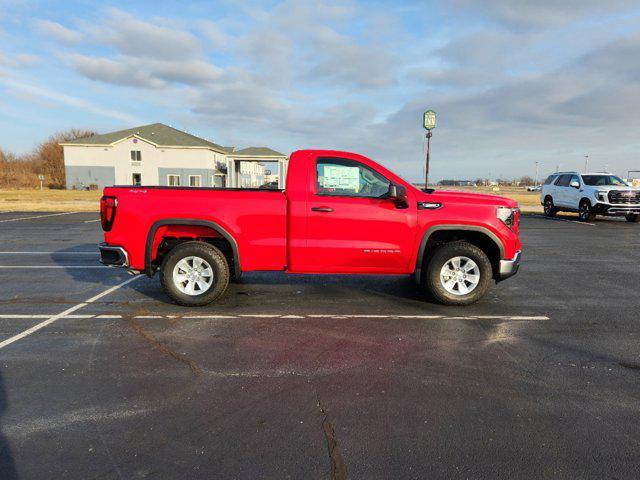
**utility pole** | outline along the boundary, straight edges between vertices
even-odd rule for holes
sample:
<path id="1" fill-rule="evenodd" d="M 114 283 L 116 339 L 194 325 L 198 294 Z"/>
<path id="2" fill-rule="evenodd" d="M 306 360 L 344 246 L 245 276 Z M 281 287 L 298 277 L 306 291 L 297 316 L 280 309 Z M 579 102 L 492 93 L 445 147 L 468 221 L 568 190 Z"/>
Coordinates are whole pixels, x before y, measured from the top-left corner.
<path id="1" fill-rule="evenodd" d="M 425 175 L 425 189 L 428 188 L 429 167 L 430 161 L 430 140 L 432 136 L 432 132 L 428 131 L 426 135 L 427 141 L 426 162 Z"/>

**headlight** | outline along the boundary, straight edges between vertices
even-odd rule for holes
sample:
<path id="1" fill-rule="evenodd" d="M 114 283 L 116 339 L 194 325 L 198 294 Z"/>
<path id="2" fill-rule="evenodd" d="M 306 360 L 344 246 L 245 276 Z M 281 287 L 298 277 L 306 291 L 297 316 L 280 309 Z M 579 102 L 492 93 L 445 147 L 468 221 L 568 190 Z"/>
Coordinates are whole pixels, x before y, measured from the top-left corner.
<path id="1" fill-rule="evenodd" d="M 595 191 L 594 194 L 595 198 L 600 201 L 607 201 L 607 191 Z"/>
<path id="2" fill-rule="evenodd" d="M 507 227 L 513 230 L 517 226 L 519 219 L 519 208 L 515 208 L 503 207 L 501 206 L 496 208 L 496 214 L 497 218 L 501 220 Z"/>

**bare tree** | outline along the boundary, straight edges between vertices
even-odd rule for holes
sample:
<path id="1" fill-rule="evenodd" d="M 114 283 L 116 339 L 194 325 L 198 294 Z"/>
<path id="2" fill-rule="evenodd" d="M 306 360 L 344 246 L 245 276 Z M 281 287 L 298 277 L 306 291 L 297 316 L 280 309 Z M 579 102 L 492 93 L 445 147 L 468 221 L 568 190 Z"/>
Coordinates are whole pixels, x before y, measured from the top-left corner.
<path id="1" fill-rule="evenodd" d="M 36 163 L 41 171 L 37 173 L 44 173 L 48 185 L 59 188 L 65 186 L 65 174 L 63 148 L 60 144 L 66 142 L 95 135 L 95 132 L 86 130 L 73 129 L 68 131 L 56 133 L 38 147 L 34 155 Z"/>
<path id="2" fill-rule="evenodd" d="M 534 179 L 529 176 L 524 176 L 519 179 L 519 181 L 520 185 L 529 186 L 534 184 Z"/>

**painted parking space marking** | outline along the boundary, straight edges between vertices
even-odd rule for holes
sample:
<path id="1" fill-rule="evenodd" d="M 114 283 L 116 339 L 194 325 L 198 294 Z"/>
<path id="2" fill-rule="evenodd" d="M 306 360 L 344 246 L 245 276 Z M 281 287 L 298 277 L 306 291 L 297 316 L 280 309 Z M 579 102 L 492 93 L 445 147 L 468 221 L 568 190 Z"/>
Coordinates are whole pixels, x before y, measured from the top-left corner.
<path id="1" fill-rule="evenodd" d="M 553 217 L 548 217 L 543 215 L 531 214 L 530 214 L 526 216 L 528 217 L 539 218 L 541 219 L 553 221 L 559 221 L 579 224 L 581 225 L 596 226 L 596 224 L 594 223 L 584 222 L 577 220 L 573 220 L 565 218 Z"/>
<path id="2" fill-rule="evenodd" d="M 96 219 L 92 220 L 87 220 L 82 223 L 86 223 L 85 224 L 87 223 L 91 223 L 98 222 L 101 220 L 99 219 Z"/>
<path id="3" fill-rule="evenodd" d="M 64 318 L 76 311 L 81 309 L 107 295 L 140 278 L 139 276 L 135 276 L 96 295 L 56 315 L 52 316 L 40 323 L 20 333 L 0 342 L 0 349 L 1 349 L 32 334 L 62 318 Z"/>
<path id="4" fill-rule="evenodd" d="M 320 318 L 341 319 L 405 319 L 428 320 L 496 320 L 519 321 L 546 321 L 551 319 L 547 316 L 499 315 L 483 315 L 455 316 L 433 315 L 399 315 L 391 314 L 387 315 L 353 314 L 348 315 L 336 314 L 257 314 L 217 315 L 136 315 L 129 318 L 142 319 L 173 319 L 196 320 L 232 319 L 253 318 L 296 319 L 316 319 Z M 129 317 L 128 315 L 108 314 L 73 314 L 69 313 L 57 315 L 55 317 L 69 319 L 118 319 Z M 0 319 L 32 319 L 49 318 L 53 315 L 31 314 L 0 314 Z"/>
<path id="5" fill-rule="evenodd" d="M 67 215 L 79 213 L 81 212 L 65 212 L 63 213 L 57 213 L 41 215 L 25 217 L 23 217 L 8 219 L 0 220 L 0 223 L 12 222 L 24 220 L 36 219 L 48 217 Z"/>

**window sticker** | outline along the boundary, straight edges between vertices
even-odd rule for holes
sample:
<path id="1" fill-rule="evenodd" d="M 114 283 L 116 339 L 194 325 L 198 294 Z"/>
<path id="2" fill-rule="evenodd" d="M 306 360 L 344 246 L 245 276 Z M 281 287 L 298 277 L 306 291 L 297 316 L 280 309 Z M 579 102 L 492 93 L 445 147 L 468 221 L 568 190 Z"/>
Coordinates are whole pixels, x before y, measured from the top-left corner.
<path id="1" fill-rule="evenodd" d="M 360 168 L 340 165 L 324 165 L 324 176 L 322 177 L 321 184 L 323 188 L 331 189 L 352 190 L 356 193 L 358 193 L 360 185 L 359 178 L 359 169 Z"/>

